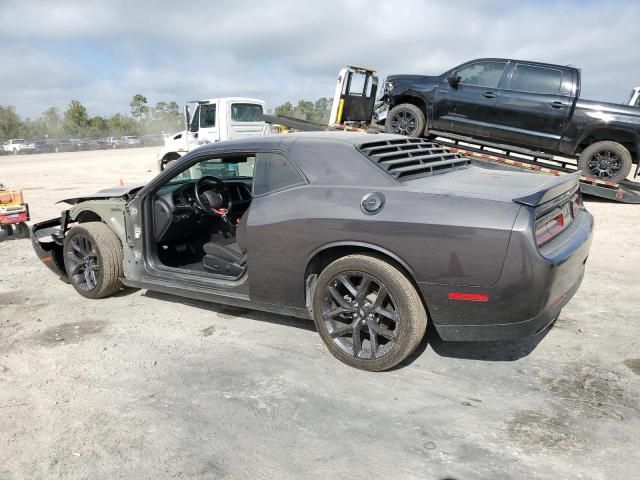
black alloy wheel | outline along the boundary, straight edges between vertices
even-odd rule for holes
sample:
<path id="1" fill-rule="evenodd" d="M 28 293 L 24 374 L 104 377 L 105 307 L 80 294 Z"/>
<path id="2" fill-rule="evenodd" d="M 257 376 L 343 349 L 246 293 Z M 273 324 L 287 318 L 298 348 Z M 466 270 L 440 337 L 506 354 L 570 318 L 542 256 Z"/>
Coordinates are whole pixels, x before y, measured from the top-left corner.
<path id="1" fill-rule="evenodd" d="M 417 126 L 417 120 L 413 113 L 407 110 L 401 110 L 394 115 L 391 119 L 391 127 L 394 133 L 402 135 L 409 136 L 413 135 L 416 130 Z"/>
<path id="2" fill-rule="evenodd" d="M 388 113 L 385 125 L 385 131 L 388 133 L 398 134 L 415 138 L 420 137 L 425 133 L 426 121 L 424 112 L 418 106 L 408 103 L 404 103 L 394 106 Z"/>
<path id="3" fill-rule="evenodd" d="M 624 180 L 629 174 L 633 165 L 633 159 L 630 150 L 625 146 L 617 142 L 611 141 L 600 141 L 590 145 L 582 151 L 578 159 L 577 165 L 579 170 L 581 170 L 583 175 L 602 180 L 618 183 Z"/>
<path id="4" fill-rule="evenodd" d="M 123 255 L 122 244 L 119 238 L 109 226 L 101 222 L 89 222 L 78 224 L 70 229 L 65 236 L 63 250 L 65 269 L 69 281 L 79 294 L 87 298 L 95 299 L 109 296 L 119 291 L 122 286 L 120 279 L 124 277 L 123 268 Z"/>
<path id="5" fill-rule="evenodd" d="M 94 246 L 88 236 L 81 233 L 77 233 L 69 239 L 67 254 L 67 265 L 69 278 L 78 289 L 82 291 L 87 292 L 94 290 L 97 286 L 99 276 L 101 272 L 100 261 Z"/>
<path id="6" fill-rule="evenodd" d="M 602 150 L 596 153 L 588 160 L 589 175 L 592 177 L 604 180 L 609 180 L 616 177 L 619 171 L 622 169 L 623 163 L 622 159 L 616 152 L 608 150 Z"/>
<path id="7" fill-rule="evenodd" d="M 412 282 L 400 268 L 382 258 L 366 254 L 352 254 L 334 260 L 320 272 L 314 284 L 312 303 L 312 313 L 317 330 L 330 353 L 347 365 L 370 371 L 382 371 L 393 367 L 407 358 L 417 347 L 424 336 L 427 323 L 427 314 L 420 295 Z"/>
<path id="8" fill-rule="evenodd" d="M 391 350 L 397 339 L 400 319 L 395 307 L 395 303 L 387 287 L 378 279 L 364 272 L 350 271 L 335 276 L 325 288 L 324 302 L 322 316 L 325 325 L 335 345 L 347 354 L 356 358 L 364 358 L 373 359 L 382 357 Z"/>

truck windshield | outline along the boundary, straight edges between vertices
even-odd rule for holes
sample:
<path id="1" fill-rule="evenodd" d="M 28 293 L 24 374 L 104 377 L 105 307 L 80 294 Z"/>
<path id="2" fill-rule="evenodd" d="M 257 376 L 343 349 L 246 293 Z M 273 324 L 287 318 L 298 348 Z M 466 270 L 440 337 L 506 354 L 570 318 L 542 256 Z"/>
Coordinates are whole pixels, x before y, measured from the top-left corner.
<path id="1" fill-rule="evenodd" d="M 231 117 L 232 121 L 239 122 L 258 122 L 262 121 L 262 117 L 263 111 L 262 106 L 258 104 L 242 103 L 235 103 L 231 105 Z"/>

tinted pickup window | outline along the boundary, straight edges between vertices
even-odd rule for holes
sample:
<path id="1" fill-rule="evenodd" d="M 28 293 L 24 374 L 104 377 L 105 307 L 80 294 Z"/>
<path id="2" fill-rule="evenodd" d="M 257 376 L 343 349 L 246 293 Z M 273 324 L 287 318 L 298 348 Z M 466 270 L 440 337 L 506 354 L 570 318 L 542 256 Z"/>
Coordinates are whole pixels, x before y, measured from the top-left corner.
<path id="1" fill-rule="evenodd" d="M 463 84 L 493 88 L 497 87 L 499 83 L 506 65 L 506 62 L 478 62 L 462 67 L 457 73 L 460 78 L 460 83 Z"/>
<path id="2" fill-rule="evenodd" d="M 544 94 L 560 94 L 563 75 L 563 71 L 550 68 L 517 64 L 514 69 L 508 88 L 512 90 Z"/>

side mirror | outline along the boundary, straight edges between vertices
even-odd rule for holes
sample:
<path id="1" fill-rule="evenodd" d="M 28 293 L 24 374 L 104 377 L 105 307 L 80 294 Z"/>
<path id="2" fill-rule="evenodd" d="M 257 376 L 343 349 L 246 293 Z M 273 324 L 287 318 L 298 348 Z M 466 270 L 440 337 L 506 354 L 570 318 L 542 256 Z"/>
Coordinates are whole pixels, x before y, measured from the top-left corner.
<path id="1" fill-rule="evenodd" d="M 457 88 L 459 83 L 461 79 L 461 77 L 459 76 L 457 71 L 453 71 L 450 76 L 447 77 L 447 81 L 452 88 Z"/>

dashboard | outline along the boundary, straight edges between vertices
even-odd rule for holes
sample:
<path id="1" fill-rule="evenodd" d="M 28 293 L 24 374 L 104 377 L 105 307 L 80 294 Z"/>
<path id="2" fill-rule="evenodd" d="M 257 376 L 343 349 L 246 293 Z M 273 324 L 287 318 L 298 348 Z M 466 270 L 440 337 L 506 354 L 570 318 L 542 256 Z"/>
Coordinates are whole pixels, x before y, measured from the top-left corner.
<path id="1" fill-rule="evenodd" d="M 214 217 L 199 210 L 195 205 L 195 180 L 180 182 L 172 182 L 160 188 L 156 193 L 153 206 L 154 222 L 154 233 L 156 241 L 166 243 L 178 240 L 213 229 L 215 222 L 219 221 Z M 226 186 L 226 191 L 231 201 L 231 208 L 228 215 L 233 219 L 238 218 L 248 209 L 252 198 L 251 189 L 253 179 L 249 177 L 223 181 Z"/>

